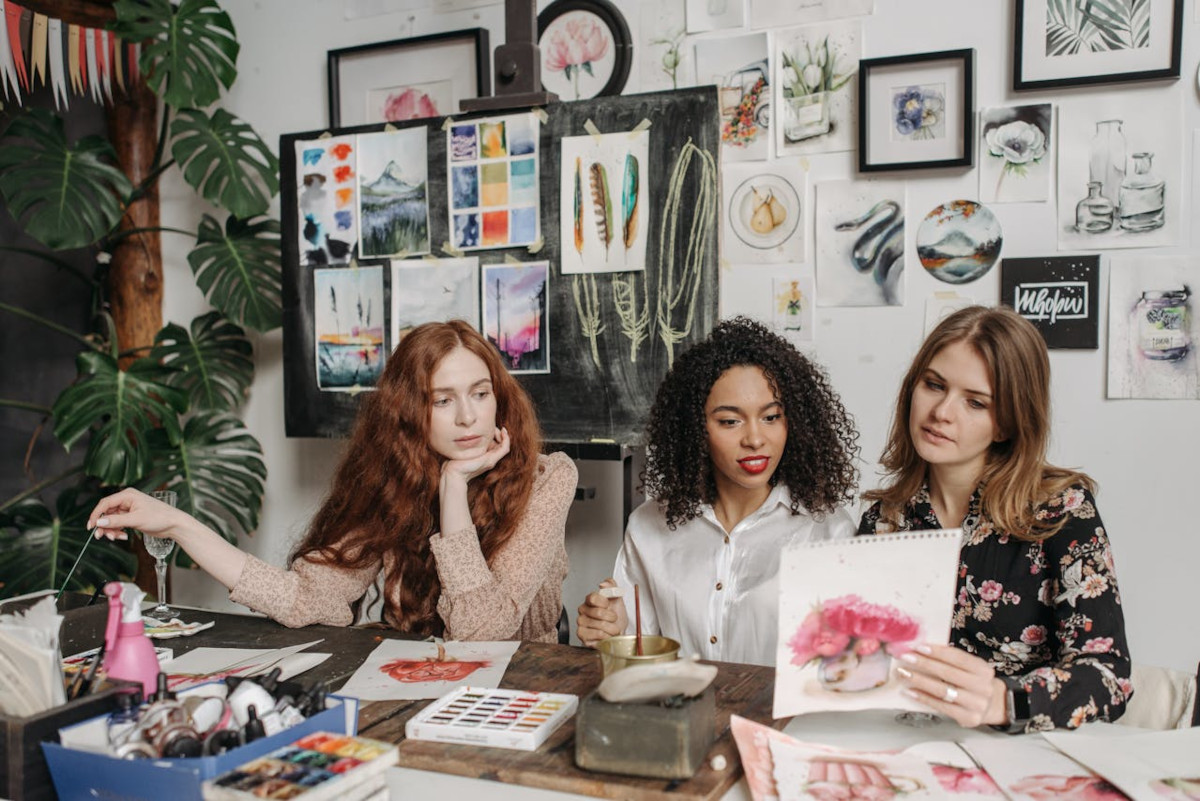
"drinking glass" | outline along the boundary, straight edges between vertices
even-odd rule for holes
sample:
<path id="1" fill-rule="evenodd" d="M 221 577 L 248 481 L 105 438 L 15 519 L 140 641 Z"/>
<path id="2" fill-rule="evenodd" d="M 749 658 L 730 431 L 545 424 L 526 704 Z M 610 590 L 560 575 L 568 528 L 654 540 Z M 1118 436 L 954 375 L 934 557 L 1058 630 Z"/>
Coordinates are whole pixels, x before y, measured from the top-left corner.
<path id="1" fill-rule="evenodd" d="M 143 542 L 148 553 L 156 559 L 155 566 L 157 582 L 157 594 L 158 604 L 150 611 L 158 618 L 168 620 L 173 611 L 165 602 L 167 569 L 168 565 L 167 560 L 175 546 L 175 542 L 172 538 L 151 536 L 143 533 Z M 157 500 L 167 504 L 172 507 L 177 506 L 177 493 L 173 491 L 156 491 L 151 494 Z"/>

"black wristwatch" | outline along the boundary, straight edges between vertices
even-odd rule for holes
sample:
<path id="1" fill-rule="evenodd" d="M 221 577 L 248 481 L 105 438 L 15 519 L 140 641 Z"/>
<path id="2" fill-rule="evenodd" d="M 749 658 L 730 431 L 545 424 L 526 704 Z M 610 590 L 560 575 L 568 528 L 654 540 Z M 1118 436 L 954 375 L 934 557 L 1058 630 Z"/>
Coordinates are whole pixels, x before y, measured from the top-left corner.
<path id="1" fill-rule="evenodd" d="M 1006 710 L 1008 717 L 1007 727 L 997 727 L 1003 728 L 1010 732 L 1022 732 L 1031 717 L 1030 702 L 1030 694 L 1024 690 L 1015 690 L 1010 686 L 1007 691 Z"/>

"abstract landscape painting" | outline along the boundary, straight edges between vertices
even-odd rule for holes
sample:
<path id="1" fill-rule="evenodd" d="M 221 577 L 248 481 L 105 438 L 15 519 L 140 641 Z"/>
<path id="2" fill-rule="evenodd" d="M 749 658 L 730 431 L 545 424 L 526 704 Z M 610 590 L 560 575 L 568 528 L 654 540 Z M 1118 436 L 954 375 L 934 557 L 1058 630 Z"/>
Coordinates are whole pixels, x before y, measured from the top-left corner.
<path id="1" fill-rule="evenodd" d="M 483 334 L 498 350 L 512 373 L 546 373 L 550 372 L 548 304 L 549 261 L 512 264 L 484 265 L 483 270 Z"/>
<path id="2" fill-rule="evenodd" d="M 383 268 L 379 266 L 315 269 L 314 327 L 318 387 L 325 391 L 355 391 L 373 388 L 382 371 L 385 359 L 383 314 L 384 304 Z"/>
<path id="3" fill-rule="evenodd" d="M 479 331 L 480 325 L 479 280 L 479 266 L 477 257 L 392 261 L 391 306 L 391 346 L 393 350 L 413 327 L 426 322 L 442 322 L 454 319 L 464 320 Z"/>
<path id="4" fill-rule="evenodd" d="M 418 127 L 359 135 L 359 193 L 362 258 L 385 257 L 400 257 L 430 252 L 427 187 L 427 128 Z"/>

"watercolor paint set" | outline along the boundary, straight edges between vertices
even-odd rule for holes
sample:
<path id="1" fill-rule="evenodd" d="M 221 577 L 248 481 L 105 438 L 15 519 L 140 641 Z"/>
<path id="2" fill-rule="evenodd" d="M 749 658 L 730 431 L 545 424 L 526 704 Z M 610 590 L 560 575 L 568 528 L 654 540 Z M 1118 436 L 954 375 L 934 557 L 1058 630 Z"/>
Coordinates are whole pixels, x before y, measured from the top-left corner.
<path id="1" fill-rule="evenodd" d="M 578 697 L 574 695 L 465 686 L 456 689 L 433 702 L 406 723 L 406 737 L 414 739 L 534 751 L 564 722 L 574 714 L 578 705 Z"/>

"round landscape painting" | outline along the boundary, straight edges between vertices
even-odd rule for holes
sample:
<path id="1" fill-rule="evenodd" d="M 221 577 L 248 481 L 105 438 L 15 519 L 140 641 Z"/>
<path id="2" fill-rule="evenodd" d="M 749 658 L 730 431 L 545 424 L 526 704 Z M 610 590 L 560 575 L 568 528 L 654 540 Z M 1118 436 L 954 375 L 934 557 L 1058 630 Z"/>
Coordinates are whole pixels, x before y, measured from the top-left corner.
<path id="1" fill-rule="evenodd" d="M 961 284 L 973 282 L 988 272 L 997 260 L 1001 250 L 1003 239 L 1000 225 L 991 211 L 977 202 L 969 200 L 955 200 L 940 205 L 927 214 L 918 229 L 916 237 L 917 254 L 923 266 L 934 277 L 950 284 Z"/>

